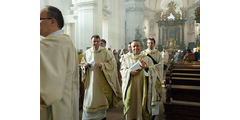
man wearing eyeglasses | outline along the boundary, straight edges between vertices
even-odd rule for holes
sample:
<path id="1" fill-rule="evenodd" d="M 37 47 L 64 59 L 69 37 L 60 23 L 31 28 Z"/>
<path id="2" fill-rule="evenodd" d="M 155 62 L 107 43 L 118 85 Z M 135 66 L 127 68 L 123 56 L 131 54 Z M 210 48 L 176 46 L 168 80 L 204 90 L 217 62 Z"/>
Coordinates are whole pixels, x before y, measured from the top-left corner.
<path id="1" fill-rule="evenodd" d="M 78 60 L 76 50 L 69 36 L 65 34 L 62 29 L 64 25 L 63 17 L 61 12 L 58 8 L 51 6 L 47 6 L 41 10 L 40 15 L 40 35 L 44 37 L 40 42 L 40 103 L 40 120 L 79 120 L 79 91 L 78 68 Z"/>

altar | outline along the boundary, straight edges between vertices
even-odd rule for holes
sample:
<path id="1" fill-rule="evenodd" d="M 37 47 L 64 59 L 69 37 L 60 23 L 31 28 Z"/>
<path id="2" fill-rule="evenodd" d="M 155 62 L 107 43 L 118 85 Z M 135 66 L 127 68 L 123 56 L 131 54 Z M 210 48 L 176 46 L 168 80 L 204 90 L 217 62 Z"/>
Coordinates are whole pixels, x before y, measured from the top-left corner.
<path id="1" fill-rule="evenodd" d="M 184 24 L 186 20 L 184 19 L 185 17 L 185 11 L 181 8 L 180 7 L 180 11 L 176 11 L 176 5 L 173 1 L 168 4 L 168 8 L 166 11 L 162 11 L 159 15 L 159 20 L 157 21 L 158 25 L 159 34 L 158 47 L 160 49 L 164 48 L 173 50 L 180 49 L 185 49 L 184 34 Z"/>

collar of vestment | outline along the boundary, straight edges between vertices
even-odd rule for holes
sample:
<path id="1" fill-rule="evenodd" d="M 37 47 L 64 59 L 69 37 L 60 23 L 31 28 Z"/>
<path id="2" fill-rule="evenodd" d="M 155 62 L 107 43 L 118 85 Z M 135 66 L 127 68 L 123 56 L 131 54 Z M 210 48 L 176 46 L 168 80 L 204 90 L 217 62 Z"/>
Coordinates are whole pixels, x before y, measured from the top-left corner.
<path id="1" fill-rule="evenodd" d="M 125 54 L 130 55 L 133 54 L 129 52 Z"/>
<path id="2" fill-rule="evenodd" d="M 64 34 L 64 31 L 62 30 L 58 30 L 52 33 L 47 36 L 45 37 L 47 37 L 58 34 Z"/>
<path id="3" fill-rule="evenodd" d="M 129 53 L 131 54 L 128 54 L 128 58 L 129 57 L 134 60 L 138 60 L 143 58 L 147 55 L 145 55 L 141 53 L 138 55 L 134 55 L 133 53 Z"/>
<path id="4" fill-rule="evenodd" d="M 99 53 L 103 51 L 104 50 L 105 50 L 107 49 L 100 46 L 99 47 L 96 51 L 93 47 L 90 49 L 91 54 L 92 53 Z"/>
<path id="5" fill-rule="evenodd" d="M 147 49 L 143 51 L 146 53 L 152 55 L 157 53 L 158 52 L 155 48 L 153 50 Z"/>

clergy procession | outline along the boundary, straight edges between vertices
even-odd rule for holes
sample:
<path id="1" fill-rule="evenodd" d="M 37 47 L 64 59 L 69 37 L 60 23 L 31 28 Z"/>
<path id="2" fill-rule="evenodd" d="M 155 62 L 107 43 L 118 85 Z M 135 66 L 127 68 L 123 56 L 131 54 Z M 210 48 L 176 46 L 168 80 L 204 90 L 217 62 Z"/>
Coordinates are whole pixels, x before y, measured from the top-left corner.
<path id="1" fill-rule="evenodd" d="M 41 37 L 40 46 L 40 120 L 116 120 L 120 119 L 129 120 L 155 120 L 163 118 L 161 111 L 165 111 L 163 106 L 164 98 L 163 91 L 168 83 L 169 70 L 176 64 L 191 64 L 200 60 L 199 50 L 195 48 L 193 54 L 191 49 L 181 50 L 176 49 L 171 51 L 167 48 L 158 49 L 154 38 L 147 38 L 145 48 L 143 42 L 137 39 L 128 43 L 127 49 L 122 49 L 118 50 L 106 47 L 107 42 L 99 35 L 92 35 L 84 41 L 90 42 L 92 46 L 85 50 L 77 51 L 69 35 L 65 34 L 63 30 L 64 20 L 62 13 L 59 9 L 53 6 L 45 6 L 40 13 L 40 33 Z M 111 114 L 110 110 L 117 108 L 122 109 L 121 118 L 107 117 Z"/>

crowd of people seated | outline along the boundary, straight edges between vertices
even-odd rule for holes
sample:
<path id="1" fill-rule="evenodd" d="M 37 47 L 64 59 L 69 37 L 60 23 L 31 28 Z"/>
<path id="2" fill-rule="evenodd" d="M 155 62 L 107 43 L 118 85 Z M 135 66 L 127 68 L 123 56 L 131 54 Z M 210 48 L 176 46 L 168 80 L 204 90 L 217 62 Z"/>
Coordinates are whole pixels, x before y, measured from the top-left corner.
<path id="1" fill-rule="evenodd" d="M 183 50 L 185 51 L 178 50 L 173 53 L 174 56 L 173 57 L 175 63 L 180 62 L 187 63 L 191 63 L 193 61 L 200 61 L 200 50 L 198 50 L 195 48 L 194 47 L 193 52 L 189 49 Z"/>

